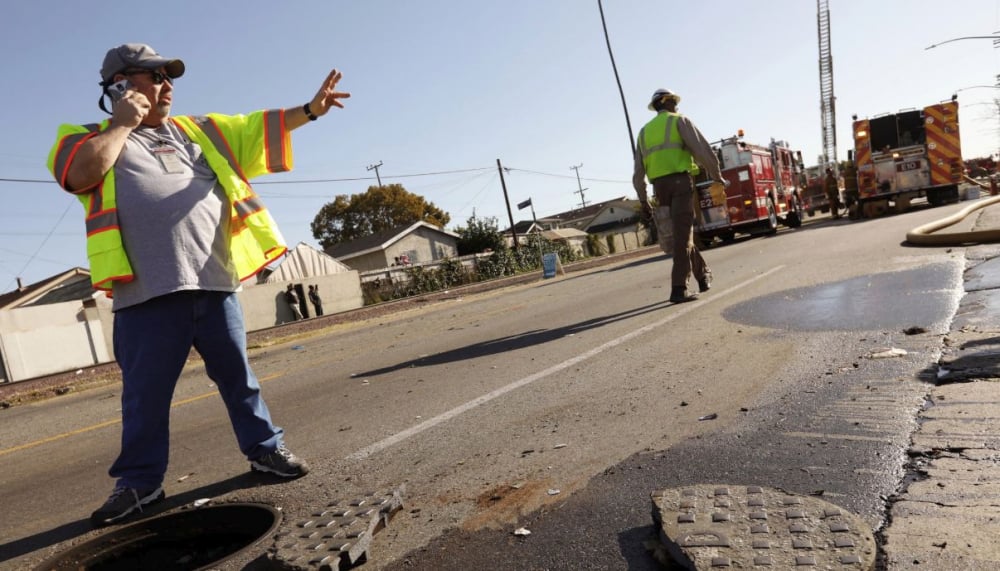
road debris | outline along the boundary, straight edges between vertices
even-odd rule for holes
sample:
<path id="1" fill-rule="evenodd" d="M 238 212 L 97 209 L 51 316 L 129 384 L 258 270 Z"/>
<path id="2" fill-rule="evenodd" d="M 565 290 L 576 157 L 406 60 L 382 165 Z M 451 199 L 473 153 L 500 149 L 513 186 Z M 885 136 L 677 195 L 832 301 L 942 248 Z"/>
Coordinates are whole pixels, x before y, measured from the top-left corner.
<path id="1" fill-rule="evenodd" d="M 522 527 L 515 530 L 514 530 L 513 534 L 517 536 L 527 536 L 531 534 L 531 531 L 526 528 Z"/>
<path id="2" fill-rule="evenodd" d="M 547 494 L 551 496 L 558 495 L 562 492 L 558 489 L 548 489 Z"/>
<path id="3" fill-rule="evenodd" d="M 892 348 L 881 350 L 871 353 L 868 358 L 877 359 L 892 358 L 904 356 L 909 353 L 904 349 L 892 347 Z"/>
<path id="4" fill-rule="evenodd" d="M 712 414 L 705 415 L 698 418 L 699 421 L 704 421 L 717 419 L 719 414 L 715 413 L 710 413 Z"/>

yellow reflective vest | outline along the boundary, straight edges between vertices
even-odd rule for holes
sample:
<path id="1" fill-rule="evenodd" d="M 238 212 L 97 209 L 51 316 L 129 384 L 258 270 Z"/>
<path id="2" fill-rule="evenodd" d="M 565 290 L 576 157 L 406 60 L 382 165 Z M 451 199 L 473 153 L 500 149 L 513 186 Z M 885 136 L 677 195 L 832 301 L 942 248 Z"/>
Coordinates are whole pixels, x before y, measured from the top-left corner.
<path id="1" fill-rule="evenodd" d="M 699 173 L 699 169 L 695 163 L 690 152 L 684 145 L 677 126 L 677 120 L 682 115 L 666 111 L 662 111 L 641 129 L 638 138 L 638 147 L 641 154 L 647 178 L 651 181 L 662 176 L 684 172 L 689 172 L 694 175 Z"/>
<path id="2" fill-rule="evenodd" d="M 274 220 L 250 185 L 249 180 L 263 174 L 288 171 L 293 168 L 290 132 L 285 128 L 284 110 L 265 110 L 243 115 L 230 116 L 215 114 L 169 118 L 194 142 L 200 146 L 207 162 L 216 175 L 231 205 L 230 252 L 240 281 L 251 277 L 285 253 L 287 246 Z M 114 168 L 109 169 L 100 183 L 88 189 L 68 189 L 66 181 L 68 170 L 80 145 L 110 126 L 110 119 L 98 124 L 60 126 L 55 144 L 48 157 L 48 168 L 61 187 L 75 194 L 83 205 L 86 214 L 87 248 L 92 284 L 95 289 L 110 291 L 115 281 L 128 282 L 135 278 L 122 241 L 116 205 Z"/>

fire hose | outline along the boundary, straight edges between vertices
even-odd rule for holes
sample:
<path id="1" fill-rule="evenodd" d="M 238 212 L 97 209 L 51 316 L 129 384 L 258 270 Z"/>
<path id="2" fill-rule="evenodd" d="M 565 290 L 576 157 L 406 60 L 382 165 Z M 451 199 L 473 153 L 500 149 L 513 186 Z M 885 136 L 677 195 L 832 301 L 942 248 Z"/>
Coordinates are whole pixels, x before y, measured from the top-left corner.
<path id="1" fill-rule="evenodd" d="M 914 245 L 929 246 L 957 246 L 982 243 L 1000 242 L 1000 228 L 974 231 L 936 234 L 933 233 L 960 222 L 974 212 L 988 206 L 1000 203 L 1000 196 L 994 196 L 988 199 L 979 201 L 949 216 L 917 227 L 909 231 L 906 235 L 906 241 Z M 967 176 L 966 180 L 982 189 L 990 190 L 990 188 Z"/>

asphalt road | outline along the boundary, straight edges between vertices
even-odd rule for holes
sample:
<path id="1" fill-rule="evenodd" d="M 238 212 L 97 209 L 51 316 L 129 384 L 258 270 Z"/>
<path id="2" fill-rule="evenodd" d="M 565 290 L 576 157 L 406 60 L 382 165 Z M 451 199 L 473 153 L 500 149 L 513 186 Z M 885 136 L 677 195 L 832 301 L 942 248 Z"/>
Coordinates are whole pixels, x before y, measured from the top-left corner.
<path id="1" fill-rule="evenodd" d="M 374 541 L 365 569 L 658 569 L 642 545 L 653 533 L 649 496 L 653 490 L 690 483 L 752 483 L 804 493 L 818 492 L 878 528 L 884 521 L 885 498 L 900 484 L 906 443 L 927 388 L 919 378 L 930 373 L 961 292 L 962 248 L 906 248 L 902 243 L 906 230 L 958 210 L 960 204 L 861 222 L 812 218 L 800 229 L 736 242 L 704 253 L 716 276 L 713 289 L 693 304 L 669 305 L 669 260 L 659 255 L 523 286 L 448 300 L 253 351 L 252 360 L 276 422 L 285 428 L 289 445 L 313 464 L 313 474 L 282 486 L 248 477 L 214 386 L 195 362 L 178 384 L 172 420 L 172 456 L 166 482 L 167 508 L 199 497 L 250 488 L 292 513 L 341 490 L 405 488 L 406 508 Z M 115 456 L 120 435 L 118 389 L 112 386 L 0 411 L 0 566 L 18 567 L 87 531 L 86 518 L 113 487 L 105 472 Z M 891 347 L 907 349 L 904 357 L 872 360 L 870 354 Z M 526 538 L 511 535 L 521 525 L 533 530 Z"/>

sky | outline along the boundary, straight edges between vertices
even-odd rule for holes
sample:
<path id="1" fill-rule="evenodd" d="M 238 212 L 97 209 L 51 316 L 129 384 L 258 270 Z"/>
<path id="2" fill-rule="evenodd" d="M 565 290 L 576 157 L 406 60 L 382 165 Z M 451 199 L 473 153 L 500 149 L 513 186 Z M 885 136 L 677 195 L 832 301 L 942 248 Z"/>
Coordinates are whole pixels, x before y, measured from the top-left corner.
<path id="1" fill-rule="evenodd" d="M 344 72 L 340 88 L 353 94 L 345 106 L 294 132 L 295 170 L 256 179 L 255 185 L 292 247 L 300 242 L 319 247 L 309 228 L 319 209 L 338 195 L 358 194 L 377 184 L 375 166 L 383 184 L 398 183 L 449 213 L 451 231 L 473 216 L 495 217 L 501 230 L 510 223 L 497 165 L 501 161 L 514 222 L 530 219 L 532 211 L 515 205 L 530 198 L 538 218 L 622 196 L 633 198 L 631 140 L 652 114 L 646 107 L 656 88 L 669 88 L 683 97 L 679 107 L 712 142 L 744 130 L 746 141 L 766 145 L 772 138 L 788 141 L 812 165 L 822 151 L 816 3 L 809 0 L 736 1 L 603 0 L 609 37 L 628 112 L 626 117 L 604 35 L 597 0 L 393 0 L 207 1 L 177 0 L 167 3 L 16 0 L 6 3 L 0 25 L 0 59 L 3 63 L 0 115 L 6 134 L 0 141 L 0 293 L 76 268 L 87 266 L 82 205 L 54 184 L 44 164 L 60 123 L 86 124 L 106 117 L 98 108 L 100 65 L 107 50 L 124 42 L 148 43 L 164 56 L 184 60 L 188 71 L 175 82 L 173 114 L 244 113 L 265 108 L 296 107 L 311 99 L 332 67 Z M 1000 0 L 830 0 L 838 158 L 844 161 L 851 146 L 851 119 L 924 106 L 959 95 L 963 155 L 967 158 L 996 154 L 1000 145 L 1000 121 L 994 104 L 1000 56 L 991 39 L 948 40 L 1000 32 Z"/>

